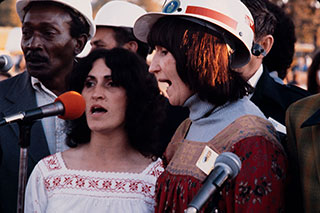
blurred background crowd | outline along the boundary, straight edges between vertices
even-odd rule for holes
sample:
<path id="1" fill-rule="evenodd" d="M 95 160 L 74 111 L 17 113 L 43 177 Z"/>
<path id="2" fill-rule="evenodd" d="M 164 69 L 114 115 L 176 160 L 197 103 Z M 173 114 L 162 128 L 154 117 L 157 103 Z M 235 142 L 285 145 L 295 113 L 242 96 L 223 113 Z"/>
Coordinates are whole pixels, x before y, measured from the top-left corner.
<path id="1" fill-rule="evenodd" d="M 320 56 L 319 52 L 320 44 L 320 3 L 316 0 L 271 0 L 271 2 L 275 3 L 284 9 L 286 12 L 292 19 L 295 25 L 295 48 L 294 57 L 290 67 L 288 69 L 286 75 L 283 79 L 284 84 L 293 84 L 305 89 L 307 89 L 312 93 L 316 93 L 320 91 L 320 70 L 319 66 L 320 62 Z M 0 55 L 6 54 L 11 56 L 14 64 L 8 73 L 11 75 L 0 76 L 0 80 L 16 74 L 24 70 L 25 67 L 21 49 L 20 47 L 21 31 L 19 20 L 15 10 L 15 0 L 4 0 L 0 6 Z M 149 11 L 159 11 L 164 3 L 165 0 L 127 0 L 138 5 L 139 5 Z M 92 0 L 93 11 L 95 15 L 99 8 L 110 0 Z M 91 47 L 87 47 L 83 54 L 85 55 L 90 48 Z"/>

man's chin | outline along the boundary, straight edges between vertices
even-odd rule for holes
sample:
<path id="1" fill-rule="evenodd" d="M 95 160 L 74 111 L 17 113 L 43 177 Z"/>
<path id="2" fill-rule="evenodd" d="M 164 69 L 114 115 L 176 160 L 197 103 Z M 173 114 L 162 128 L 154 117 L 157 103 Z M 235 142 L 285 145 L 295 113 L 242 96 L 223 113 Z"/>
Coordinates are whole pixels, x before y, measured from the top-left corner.
<path id="1" fill-rule="evenodd" d="M 36 78 L 41 78 L 41 76 L 45 75 L 46 72 L 48 72 L 48 68 L 47 68 L 43 66 L 27 66 L 27 70 L 30 75 Z"/>

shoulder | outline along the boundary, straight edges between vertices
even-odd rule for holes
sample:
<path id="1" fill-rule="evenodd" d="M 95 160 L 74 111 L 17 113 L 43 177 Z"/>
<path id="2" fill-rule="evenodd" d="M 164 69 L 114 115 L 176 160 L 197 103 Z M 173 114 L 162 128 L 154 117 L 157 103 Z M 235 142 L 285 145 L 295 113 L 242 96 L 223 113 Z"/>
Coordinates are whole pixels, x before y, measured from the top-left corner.
<path id="1" fill-rule="evenodd" d="M 276 131 L 272 124 L 267 120 L 264 118 L 258 116 L 252 115 L 246 115 L 236 119 L 232 124 L 231 123 L 229 128 L 238 129 L 240 133 L 245 133 L 243 134 L 258 136 L 263 135 L 267 135 L 272 138 L 276 137 Z"/>
<path id="2" fill-rule="evenodd" d="M 24 81 L 30 79 L 30 76 L 26 70 L 25 72 L 23 72 L 8 79 L 0 82 L 0 87 L 7 87 L 11 85 L 12 83 L 17 82 Z M 18 86 L 17 84 L 16 86 Z"/>
<path id="3" fill-rule="evenodd" d="M 271 95 L 276 91 L 280 92 L 281 97 L 285 97 L 285 99 L 292 100 L 296 101 L 296 100 L 309 96 L 310 94 L 308 91 L 296 86 L 292 85 L 281 84 L 275 81 L 270 75 L 267 69 L 264 67 L 263 75 L 261 77 L 258 82 L 257 87 L 261 87 L 267 91 L 272 91 Z"/>
<path id="4" fill-rule="evenodd" d="M 157 178 L 161 175 L 164 170 L 164 167 L 163 162 L 159 157 L 157 160 L 153 162 L 149 165 L 147 170 L 147 174 L 153 176 Z"/>
<path id="5" fill-rule="evenodd" d="M 285 85 L 287 89 L 291 91 L 293 93 L 300 95 L 302 97 L 306 97 L 311 95 L 312 94 L 308 91 L 297 86 L 289 84 L 287 84 Z"/>
<path id="6" fill-rule="evenodd" d="M 312 95 L 299 100 L 291 105 L 288 110 L 300 109 L 307 110 L 315 110 L 319 108 L 320 98 L 320 94 L 314 94 L 316 95 Z"/>
<path id="7" fill-rule="evenodd" d="M 26 87 L 30 85 L 31 88 L 31 85 L 30 76 L 27 71 L 24 72 L 8 79 L 0 82 L 0 98 L 1 98 L 11 92 L 14 93 L 14 92 L 19 93 L 22 91 L 26 93 L 25 88 Z"/>
<path id="8" fill-rule="evenodd" d="M 292 131 L 301 131 L 306 128 L 300 128 L 303 123 L 312 116 L 313 117 L 316 112 L 320 109 L 320 94 L 316 94 L 299 100 L 295 103 L 291 104 L 286 112 L 286 123 L 287 131 L 291 132 Z M 317 117 L 314 118 L 318 119 Z"/>
<path id="9" fill-rule="evenodd" d="M 305 119 L 310 116 L 314 113 L 319 109 L 320 99 L 320 94 L 316 94 L 299 100 L 296 102 L 290 105 L 287 111 L 287 116 L 290 117 L 294 117 L 299 120 L 301 119 Z"/>
<path id="10" fill-rule="evenodd" d="M 239 142 L 243 142 L 245 140 L 249 139 L 258 142 L 262 140 L 280 148 L 281 149 L 283 149 L 282 145 L 280 144 L 278 135 L 276 130 L 272 124 L 267 120 L 263 118 L 257 116 L 251 115 L 247 115 L 239 118 L 229 126 L 229 129 L 233 129 L 236 133 L 233 139 L 235 145 Z"/>
<path id="11" fill-rule="evenodd" d="M 63 165 L 63 163 L 61 157 L 61 153 L 58 153 L 51 155 L 44 158 L 40 161 L 38 163 L 36 167 L 44 172 L 48 173 L 54 171 L 62 169 Z"/>

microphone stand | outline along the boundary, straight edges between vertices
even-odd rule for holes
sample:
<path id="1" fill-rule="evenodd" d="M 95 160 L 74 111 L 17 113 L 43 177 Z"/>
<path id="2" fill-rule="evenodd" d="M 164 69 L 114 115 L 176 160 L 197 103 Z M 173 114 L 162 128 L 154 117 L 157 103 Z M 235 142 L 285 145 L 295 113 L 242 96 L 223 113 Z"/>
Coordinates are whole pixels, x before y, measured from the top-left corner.
<path id="1" fill-rule="evenodd" d="M 28 161 L 27 150 L 30 145 L 30 142 L 31 128 L 34 122 L 32 121 L 19 121 L 18 124 L 20 133 L 19 134 L 20 157 L 19 162 L 19 171 L 18 190 L 17 209 L 17 213 L 23 213 L 24 211 L 24 203 L 25 191 L 27 179 L 27 171 Z"/>

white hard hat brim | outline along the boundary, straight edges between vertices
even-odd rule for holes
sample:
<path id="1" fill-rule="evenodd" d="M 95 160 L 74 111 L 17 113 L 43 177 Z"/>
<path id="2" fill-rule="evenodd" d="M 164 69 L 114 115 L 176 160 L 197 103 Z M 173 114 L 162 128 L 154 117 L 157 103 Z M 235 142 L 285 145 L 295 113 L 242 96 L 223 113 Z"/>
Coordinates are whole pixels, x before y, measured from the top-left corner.
<path id="1" fill-rule="evenodd" d="M 154 12 L 150 12 L 138 18 L 134 25 L 133 32 L 136 38 L 142 41 L 143 42 L 147 43 L 147 38 L 152 27 L 159 19 L 165 16 L 172 16 L 175 14 L 167 14 Z"/>
<path id="2" fill-rule="evenodd" d="M 79 9 L 74 7 L 70 2 L 63 0 L 51 0 L 51 1 L 60 3 L 67 6 L 81 14 L 86 20 L 90 28 L 89 31 L 89 39 L 93 38 L 93 37 L 95 34 L 96 29 L 95 24 L 93 20 L 92 13 L 92 11 L 91 10 L 91 14 L 84 14 L 84 12 L 83 11 L 79 11 Z M 36 1 L 40 2 L 46 0 L 26 0 L 20 1 L 18 0 L 16 3 L 16 10 L 19 17 L 21 21 L 22 21 L 25 14 L 24 8 L 28 6 L 29 3 Z"/>
<path id="3" fill-rule="evenodd" d="M 184 15 L 171 14 L 169 13 L 150 12 L 138 18 L 134 25 L 133 31 L 136 38 L 142 41 L 143 42 L 147 43 L 147 39 L 151 29 L 154 24 L 161 18 L 167 16 L 180 17 Z M 242 40 L 238 39 L 238 35 L 235 35 L 226 30 L 224 30 L 226 34 L 229 37 L 226 39 L 232 40 L 232 41 L 234 45 L 234 53 L 230 56 L 233 58 L 237 58 L 237 60 L 232 62 L 232 68 L 237 68 L 241 67 L 249 62 L 251 57 L 251 54 L 246 45 Z M 191 17 L 196 19 L 199 17 L 195 16 L 189 16 L 189 15 L 185 17 Z M 217 27 L 221 28 L 218 24 Z M 214 25 L 216 25 L 213 23 L 209 23 Z"/>

